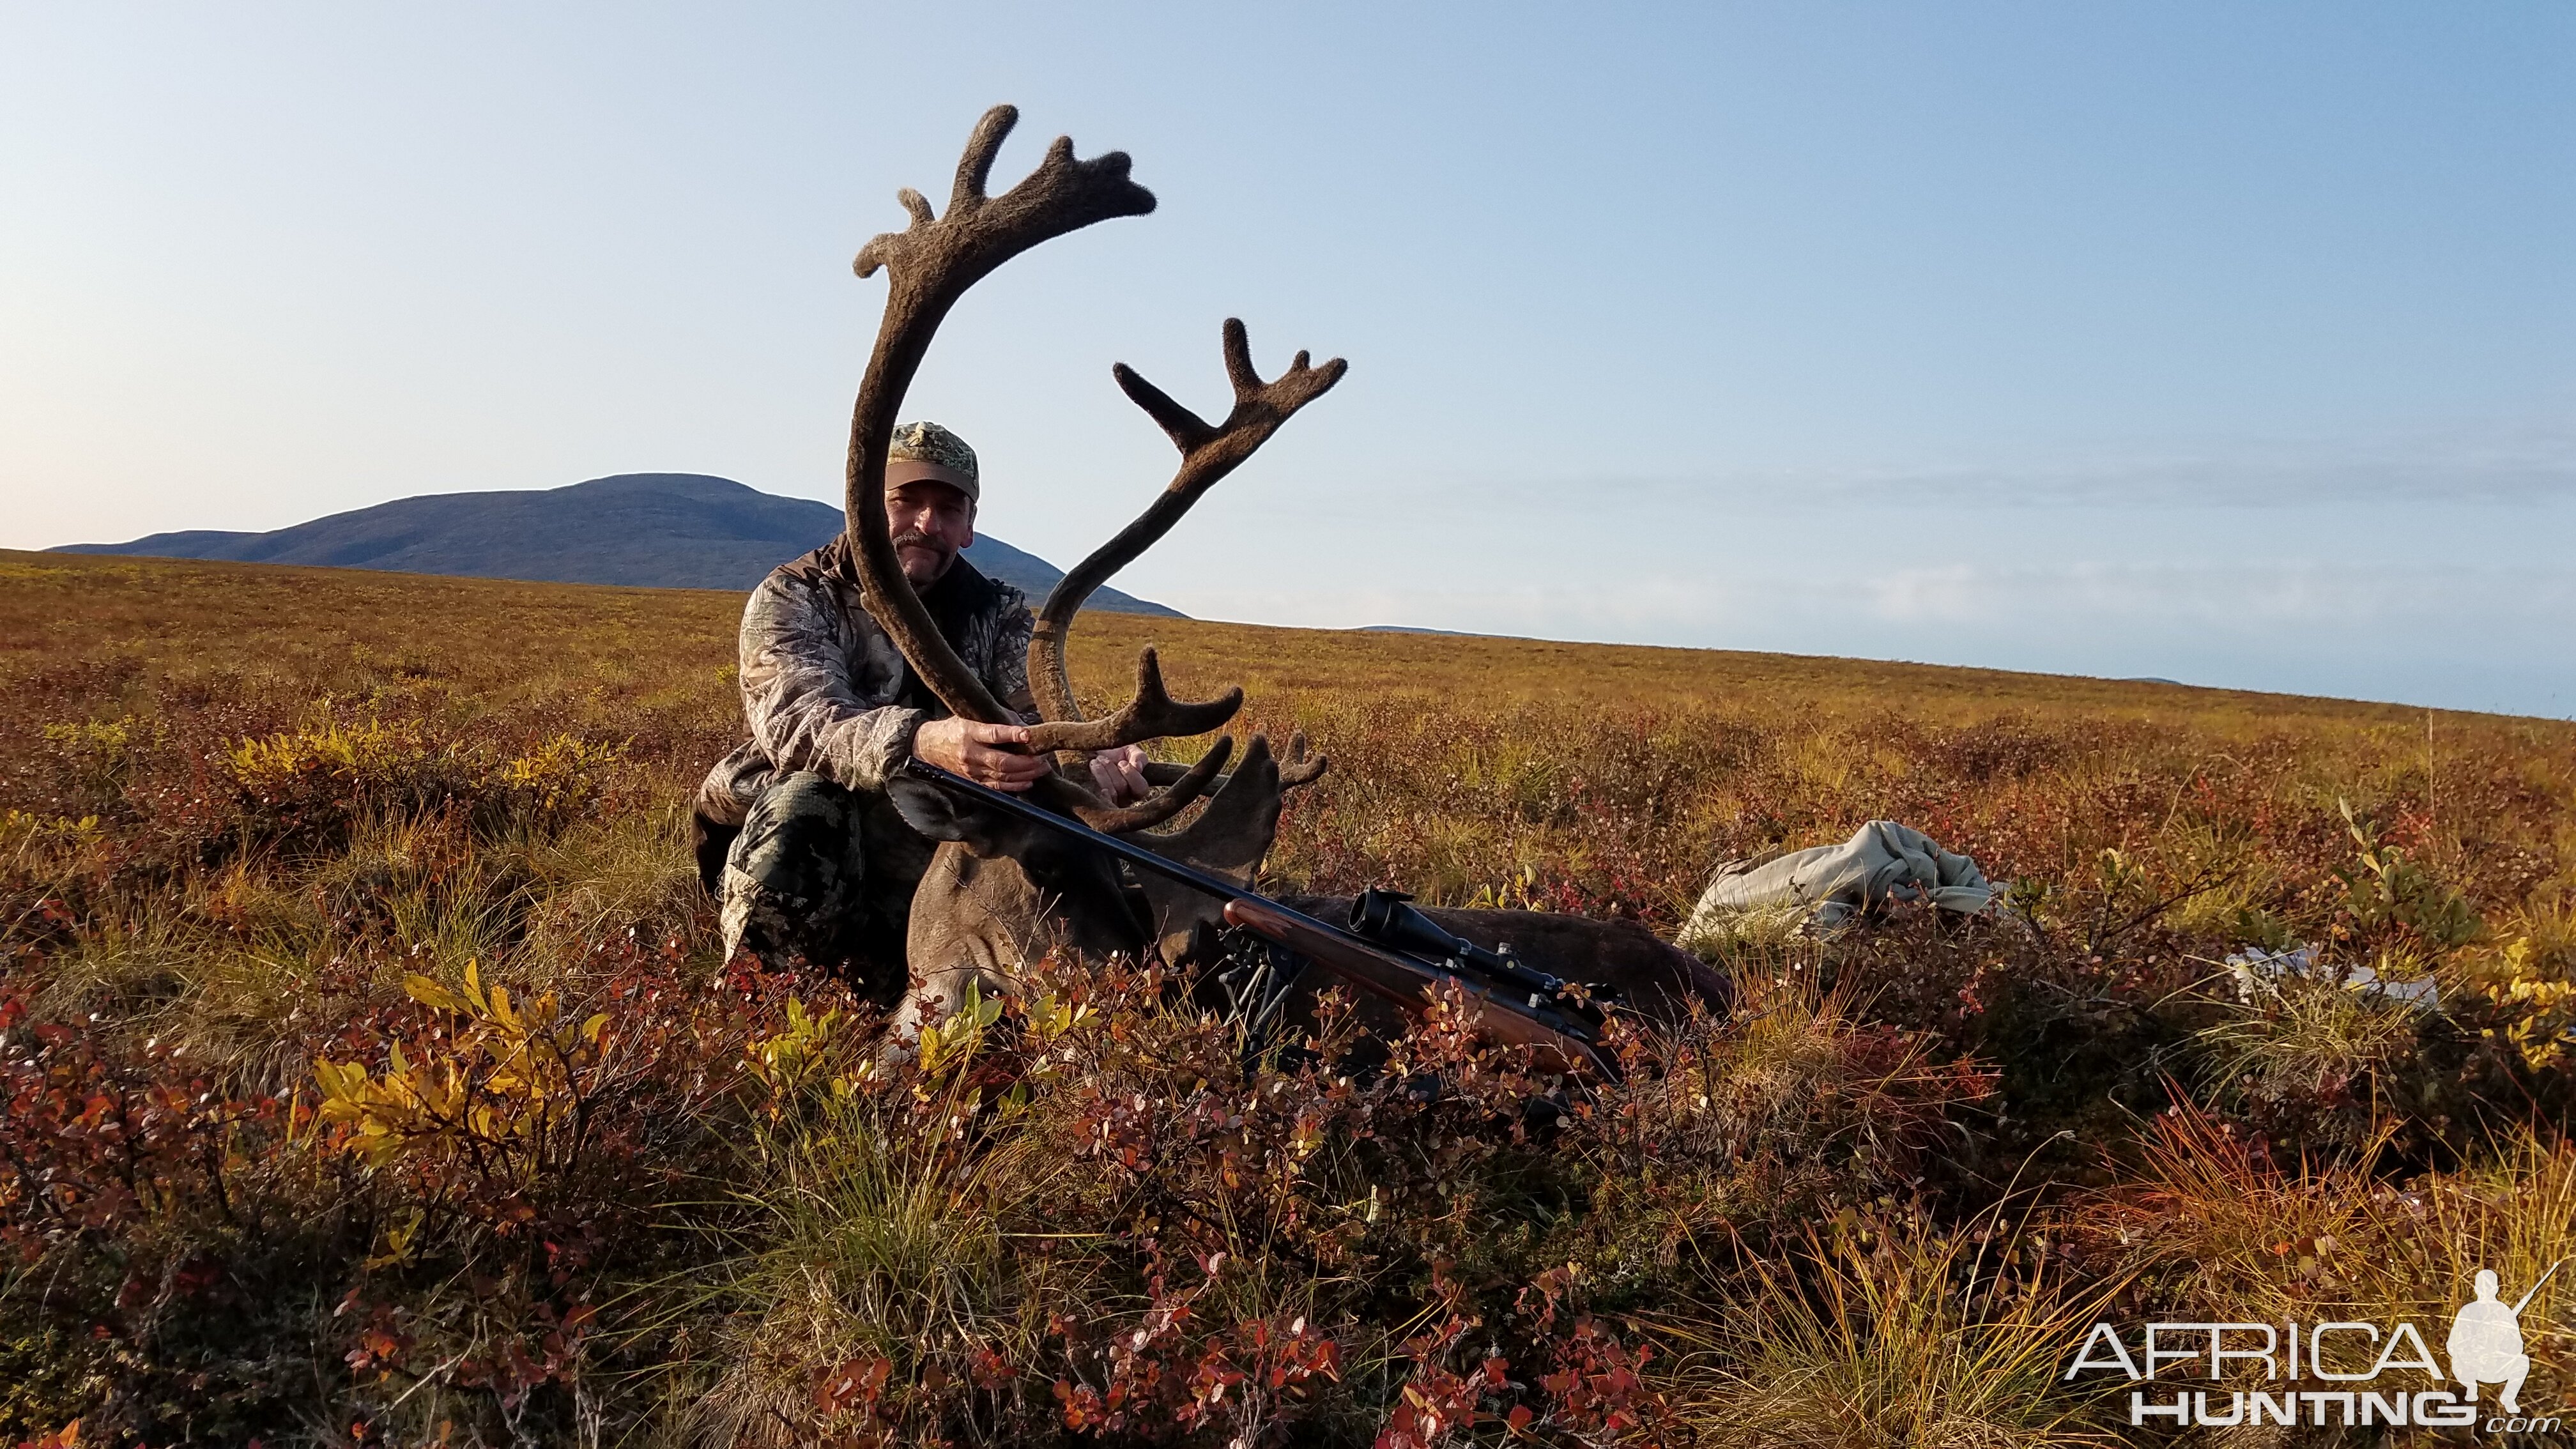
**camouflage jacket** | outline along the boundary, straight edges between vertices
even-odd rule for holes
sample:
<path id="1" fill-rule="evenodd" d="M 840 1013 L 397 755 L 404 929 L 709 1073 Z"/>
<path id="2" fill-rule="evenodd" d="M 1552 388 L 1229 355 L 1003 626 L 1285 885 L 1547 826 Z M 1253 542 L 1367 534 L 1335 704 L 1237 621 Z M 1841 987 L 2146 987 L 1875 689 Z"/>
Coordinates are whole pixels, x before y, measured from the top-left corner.
<path id="1" fill-rule="evenodd" d="M 815 771 L 853 789 L 874 792 L 910 752 L 915 729 L 925 720 L 947 714 L 902 658 L 889 636 L 866 611 L 841 539 L 775 569 L 750 595 L 739 633 L 739 682 L 750 736 L 716 764 L 701 787 L 696 810 L 703 825 L 739 826 L 757 794 L 787 772 Z M 1028 722 L 1036 722 L 1025 665 L 1034 619 L 1020 590 L 986 577 L 961 558 L 921 596 L 945 638 L 994 695 Z"/>

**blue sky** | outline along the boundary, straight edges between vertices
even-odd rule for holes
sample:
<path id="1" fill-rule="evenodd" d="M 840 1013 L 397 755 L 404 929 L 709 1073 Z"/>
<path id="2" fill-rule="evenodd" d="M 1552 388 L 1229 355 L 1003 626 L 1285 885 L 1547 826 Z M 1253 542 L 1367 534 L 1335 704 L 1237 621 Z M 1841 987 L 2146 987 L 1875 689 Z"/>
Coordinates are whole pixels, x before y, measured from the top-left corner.
<path id="1" fill-rule="evenodd" d="M 1066 563 L 1119 526 L 1169 475 L 1169 448 L 1108 381 L 1118 359 L 1206 409 L 1221 399 L 1216 323 L 1241 314 L 1266 367 L 1300 346 L 1350 358 L 1353 373 L 1120 582 L 1199 615 L 1328 626 L 1385 623 L 2124 675 L 2570 716 L 2576 692 L 2576 7 L 2168 4 L 1599 7 L 0 6 L 0 546 L 38 547 L 187 527 L 267 528 L 420 491 L 552 486 L 624 470 L 712 471 L 776 492 L 836 499 L 847 411 L 882 293 L 847 267 L 907 183 L 938 197 L 982 107 L 1010 99 L 1025 117 L 998 170 L 1014 180 L 1053 134 L 1131 153 L 1162 209 L 1054 242 L 979 287 L 943 332 L 909 411 L 951 423 L 985 455 L 989 531 Z"/>

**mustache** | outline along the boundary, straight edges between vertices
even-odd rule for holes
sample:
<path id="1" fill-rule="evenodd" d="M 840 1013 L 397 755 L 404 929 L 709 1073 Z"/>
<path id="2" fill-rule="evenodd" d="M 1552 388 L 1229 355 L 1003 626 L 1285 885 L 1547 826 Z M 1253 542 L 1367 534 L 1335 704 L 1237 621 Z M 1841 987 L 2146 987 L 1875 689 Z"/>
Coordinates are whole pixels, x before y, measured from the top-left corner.
<path id="1" fill-rule="evenodd" d="M 924 532 L 917 530 L 909 530 L 894 537 L 891 541 L 891 545 L 896 551 L 908 547 L 919 547 L 941 552 L 947 551 L 943 546 Z"/>

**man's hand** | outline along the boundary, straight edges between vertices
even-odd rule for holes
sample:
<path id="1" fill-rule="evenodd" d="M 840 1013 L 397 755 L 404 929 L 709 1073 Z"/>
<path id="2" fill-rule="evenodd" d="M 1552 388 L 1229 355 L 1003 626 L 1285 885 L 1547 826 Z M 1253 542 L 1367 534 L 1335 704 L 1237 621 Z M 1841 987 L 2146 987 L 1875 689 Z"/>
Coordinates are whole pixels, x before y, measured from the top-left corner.
<path id="1" fill-rule="evenodd" d="M 951 717 L 924 722 L 915 733 L 912 752 L 917 758 L 978 783 L 1009 792 L 1024 792 L 1053 768 L 1050 760 L 1042 755 L 1009 752 L 1004 746 L 1025 747 L 1029 734 L 1026 726 L 987 724 Z"/>
<path id="2" fill-rule="evenodd" d="M 1089 760 L 1091 772 L 1101 791 L 1111 803 L 1124 805 L 1142 800 L 1152 791 L 1144 772 L 1147 757 L 1141 745 L 1129 745 L 1094 753 Z"/>

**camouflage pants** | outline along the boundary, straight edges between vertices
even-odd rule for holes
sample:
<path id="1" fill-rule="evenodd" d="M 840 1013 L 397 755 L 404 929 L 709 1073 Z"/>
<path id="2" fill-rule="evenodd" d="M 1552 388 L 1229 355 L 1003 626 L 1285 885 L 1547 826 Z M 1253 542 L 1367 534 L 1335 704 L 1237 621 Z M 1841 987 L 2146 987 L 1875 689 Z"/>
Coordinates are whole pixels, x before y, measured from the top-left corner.
<path id="1" fill-rule="evenodd" d="M 852 790 L 816 773 L 798 772 L 783 777 L 757 796 L 727 853 L 719 893 L 721 923 L 728 954 L 747 949 L 769 967 L 780 970 L 799 957 L 811 965 L 847 974 L 864 993 L 886 1000 L 899 995 L 906 983 L 903 946 L 912 895 L 928 862 L 930 844 L 909 829 L 884 799 Z"/>

